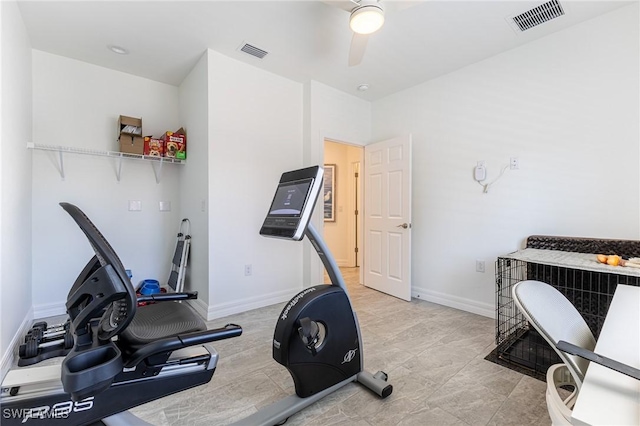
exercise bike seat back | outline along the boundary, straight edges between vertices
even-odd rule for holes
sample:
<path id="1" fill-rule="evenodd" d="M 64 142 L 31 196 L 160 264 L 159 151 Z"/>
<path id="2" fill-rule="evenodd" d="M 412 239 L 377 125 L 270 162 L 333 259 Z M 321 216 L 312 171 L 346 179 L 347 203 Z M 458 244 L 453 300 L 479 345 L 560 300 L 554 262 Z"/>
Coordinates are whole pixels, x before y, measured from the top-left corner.
<path id="1" fill-rule="evenodd" d="M 62 362 L 60 377 L 61 386 L 59 390 L 54 384 L 47 389 L 23 395 L 22 390 L 27 391 L 27 386 L 13 388 L 11 397 L 3 395 L 3 407 L 25 411 L 25 419 L 36 418 L 32 407 L 47 408 L 36 413 L 41 419 L 45 410 L 51 412 L 62 406 L 70 410 L 64 418 L 47 417 L 46 424 L 88 424 L 164 396 L 206 383 L 211 380 L 218 360 L 218 353 L 207 343 L 241 335 L 241 326 L 230 324 L 222 328 L 207 330 L 205 323 L 186 303 L 177 303 L 176 300 L 184 300 L 184 296 L 166 296 L 154 304 L 138 308 L 135 291 L 118 256 L 102 234 L 79 208 L 69 203 L 59 203 L 84 233 L 96 254 L 81 273 L 69 292 L 66 304 L 74 337 L 74 348 Z"/>
<path id="2" fill-rule="evenodd" d="M 68 203 L 60 204 L 74 219 L 89 241 L 101 266 L 80 285 L 74 286 L 68 296 L 66 306 L 71 322 L 71 329 L 75 336 L 75 346 L 62 363 L 62 380 L 65 391 L 69 392 L 73 400 L 78 401 L 107 389 L 122 369 L 123 363 L 121 351 L 111 340 L 117 335 L 132 321 L 136 311 L 136 297 L 123 266 L 113 249 L 100 232 L 80 209 Z"/>

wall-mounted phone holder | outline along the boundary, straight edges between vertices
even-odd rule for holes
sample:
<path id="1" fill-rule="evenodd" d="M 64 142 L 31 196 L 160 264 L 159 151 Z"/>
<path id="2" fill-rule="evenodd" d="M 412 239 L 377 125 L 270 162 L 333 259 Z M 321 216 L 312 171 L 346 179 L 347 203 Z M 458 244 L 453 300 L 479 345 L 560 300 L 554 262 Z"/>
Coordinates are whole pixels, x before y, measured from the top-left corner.
<path id="1" fill-rule="evenodd" d="M 473 177 L 476 182 L 483 187 L 483 193 L 487 193 L 491 185 L 501 178 L 504 173 L 510 166 L 509 164 L 505 166 L 501 169 L 500 173 L 493 181 L 484 183 L 487 177 L 487 169 L 484 160 L 479 160 L 473 170 Z"/>
<path id="2" fill-rule="evenodd" d="M 487 178 L 486 177 L 487 174 L 485 165 L 483 161 L 479 161 L 474 169 L 474 179 L 479 182 L 483 181 Z"/>

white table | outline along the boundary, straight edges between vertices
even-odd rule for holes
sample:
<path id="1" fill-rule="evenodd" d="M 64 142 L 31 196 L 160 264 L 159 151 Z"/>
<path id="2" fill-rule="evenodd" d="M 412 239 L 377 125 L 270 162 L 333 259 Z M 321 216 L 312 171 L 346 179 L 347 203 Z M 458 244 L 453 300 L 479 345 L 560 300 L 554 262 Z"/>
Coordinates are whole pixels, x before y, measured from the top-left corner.
<path id="1" fill-rule="evenodd" d="M 591 362 L 588 368 L 585 378 L 572 414 L 572 425 L 640 425 L 640 381 Z M 636 368 L 640 368 L 640 287 L 618 285 L 595 348 L 594 352 Z"/>

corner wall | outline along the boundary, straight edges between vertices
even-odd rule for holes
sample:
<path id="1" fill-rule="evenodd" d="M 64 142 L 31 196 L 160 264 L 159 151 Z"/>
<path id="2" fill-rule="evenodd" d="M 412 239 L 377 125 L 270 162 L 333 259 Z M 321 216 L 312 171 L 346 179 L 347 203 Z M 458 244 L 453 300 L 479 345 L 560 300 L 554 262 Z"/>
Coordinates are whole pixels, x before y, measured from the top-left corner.
<path id="1" fill-rule="evenodd" d="M 180 122 L 187 132 L 187 165 L 179 169 L 180 175 L 180 219 L 188 217 L 191 227 L 191 246 L 188 261 L 185 289 L 199 292 L 198 300 L 193 301 L 193 305 L 203 317 L 207 317 L 209 302 L 209 267 L 208 263 L 209 235 L 208 213 L 209 169 L 208 165 L 209 139 L 208 107 L 209 99 L 208 72 L 208 54 L 205 52 L 194 68 L 181 84 L 179 88 L 179 106 Z"/>
<path id="2" fill-rule="evenodd" d="M 2 360 L 0 378 L 3 378 L 13 360 L 13 347 L 21 333 L 29 324 L 33 316 L 32 306 L 31 235 L 31 152 L 26 149 L 26 143 L 31 140 L 32 126 L 32 67 L 30 42 L 16 3 L 12 1 L 2 1 L 0 5 L 0 42 L 2 55 L 0 77 L 1 107 L 1 138 L 2 154 L 0 158 L 0 248 L 0 309 L 2 316 L 0 323 L 0 355 Z"/>
<path id="3" fill-rule="evenodd" d="M 489 316 L 494 316 L 495 277 L 493 264 L 497 256 L 519 249 L 528 235 L 539 234 L 640 239 L 639 115 L 639 45 L 638 4 L 623 8 L 373 103 L 373 138 L 378 140 L 409 132 L 413 134 L 413 296 Z M 496 179 L 511 157 L 519 157 L 520 169 L 506 172 L 485 195 L 471 176 L 477 160 L 484 160 L 488 168 L 488 182 Z M 475 259 L 486 260 L 486 274 L 475 272 Z"/>
<path id="4" fill-rule="evenodd" d="M 74 203 L 83 210 L 114 248 L 125 266 L 133 271 L 133 285 L 150 277 L 166 283 L 175 245 L 181 200 L 179 188 L 179 168 L 189 166 L 165 164 L 160 172 L 160 183 L 156 183 L 152 162 L 123 159 L 120 182 L 116 177 L 119 159 L 75 154 L 64 154 L 64 181 L 60 174 L 57 153 L 33 151 L 32 229 L 33 233 L 33 304 L 36 318 L 63 313 L 67 293 L 78 274 L 94 253 L 78 226 L 58 204 L 63 201 Z M 119 114 L 142 118 L 143 134 L 158 136 L 167 130 L 175 130 L 180 126 L 178 110 L 178 88 L 173 86 L 33 49 L 33 143 L 105 151 L 119 151 L 117 122 Z M 142 211 L 128 211 L 128 200 L 141 200 Z M 171 201 L 172 211 L 159 212 L 159 201 Z"/>
<path id="5" fill-rule="evenodd" d="M 301 84 L 251 66 L 213 51 L 208 50 L 209 79 L 209 197 L 209 318 L 215 318 L 288 300 L 302 288 L 302 243 L 266 238 L 258 234 L 282 172 L 305 166 L 302 159 L 303 119 L 303 89 Z M 245 275 L 245 265 L 251 265 L 252 275 Z"/>

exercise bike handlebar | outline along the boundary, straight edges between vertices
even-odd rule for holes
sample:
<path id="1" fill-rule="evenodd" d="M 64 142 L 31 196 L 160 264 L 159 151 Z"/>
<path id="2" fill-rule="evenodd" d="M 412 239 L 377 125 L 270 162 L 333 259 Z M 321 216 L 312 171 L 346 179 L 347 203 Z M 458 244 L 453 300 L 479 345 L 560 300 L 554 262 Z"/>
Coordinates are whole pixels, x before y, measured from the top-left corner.
<path id="1" fill-rule="evenodd" d="M 170 352 L 187 347 L 211 342 L 236 337 L 241 335 L 243 330 L 239 325 L 233 324 L 229 324 L 224 327 L 216 329 L 196 332 L 158 340 L 144 346 L 135 352 L 125 361 L 124 366 L 126 368 L 134 367 L 145 359 L 156 354 Z"/>

